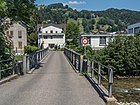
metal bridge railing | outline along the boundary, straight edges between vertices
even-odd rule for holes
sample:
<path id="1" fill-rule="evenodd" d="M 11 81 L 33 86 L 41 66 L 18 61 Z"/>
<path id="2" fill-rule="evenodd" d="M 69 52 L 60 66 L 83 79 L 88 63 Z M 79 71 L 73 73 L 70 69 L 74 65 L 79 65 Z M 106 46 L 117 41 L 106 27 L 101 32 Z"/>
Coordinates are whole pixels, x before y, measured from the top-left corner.
<path id="1" fill-rule="evenodd" d="M 26 55 L 24 57 L 23 61 L 16 61 L 13 59 L 4 60 L 0 61 L 0 81 L 3 79 L 15 74 L 19 75 L 23 75 L 23 74 L 27 73 L 33 68 L 45 57 L 48 52 L 48 48 L 46 49 L 44 49 L 36 52 L 32 54 Z"/>
<path id="2" fill-rule="evenodd" d="M 48 48 L 41 50 L 31 54 L 27 55 L 24 56 L 23 62 L 23 66 L 24 72 L 28 73 L 32 68 L 33 68 L 45 57 L 48 52 Z"/>
<path id="3" fill-rule="evenodd" d="M 23 67 L 22 69 L 23 63 L 21 62 L 17 62 L 13 60 L 15 59 L 7 59 L 9 60 L 4 60 L 0 61 L 0 80 L 1 80 L 15 74 L 18 74 L 23 75 L 23 71 L 22 73 L 23 69 L 22 71 Z"/>
<path id="4" fill-rule="evenodd" d="M 108 91 L 107 95 L 108 97 L 112 97 L 112 92 L 113 76 L 113 71 L 110 67 L 106 66 L 95 60 L 91 59 L 83 59 L 83 55 L 80 54 L 75 52 L 75 51 L 65 48 L 64 51 L 64 53 L 71 63 L 75 68 L 75 69 L 81 73 L 84 73 L 90 77 L 99 87 L 102 86 L 103 82 L 107 82 L 107 85 L 106 83 L 107 87 L 106 88 Z M 105 93 L 106 93 L 105 90 L 101 90 Z"/>

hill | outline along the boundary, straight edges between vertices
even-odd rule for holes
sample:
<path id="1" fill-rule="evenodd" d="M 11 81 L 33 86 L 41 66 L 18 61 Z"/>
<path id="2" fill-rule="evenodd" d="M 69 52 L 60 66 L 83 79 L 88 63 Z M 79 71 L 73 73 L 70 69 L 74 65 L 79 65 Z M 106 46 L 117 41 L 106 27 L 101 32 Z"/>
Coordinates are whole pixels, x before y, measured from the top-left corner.
<path id="1" fill-rule="evenodd" d="M 81 29 L 81 31 L 83 31 L 87 33 L 91 33 L 89 32 L 96 33 L 101 31 L 105 32 L 107 31 L 110 32 L 116 32 L 125 31 L 126 27 L 130 24 L 131 24 L 135 23 L 140 22 L 140 12 L 136 11 L 129 10 L 123 9 L 116 9 L 112 8 L 102 11 L 90 11 L 86 10 L 78 11 L 75 9 L 70 8 L 68 5 L 65 5 L 65 6 L 61 3 L 57 3 L 55 4 L 51 4 L 47 6 L 38 6 L 38 11 L 41 21 L 44 21 L 54 23 L 59 23 L 57 24 L 64 23 L 68 23 L 66 22 L 70 19 L 73 19 L 77 21 L 78 22 Z"/>

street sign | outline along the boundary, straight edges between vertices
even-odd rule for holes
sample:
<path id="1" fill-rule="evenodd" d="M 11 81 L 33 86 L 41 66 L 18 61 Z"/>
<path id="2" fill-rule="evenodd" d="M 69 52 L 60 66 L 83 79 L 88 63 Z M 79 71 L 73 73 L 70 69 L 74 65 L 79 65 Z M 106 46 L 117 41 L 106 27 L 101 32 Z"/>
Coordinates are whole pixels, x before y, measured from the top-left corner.
<path id="1" fill-rule="evenodd" d="M 88 45 L 88 38 L 84 37 L 82 39 L 82 44 L 86 45 L 87 43 Z"/>

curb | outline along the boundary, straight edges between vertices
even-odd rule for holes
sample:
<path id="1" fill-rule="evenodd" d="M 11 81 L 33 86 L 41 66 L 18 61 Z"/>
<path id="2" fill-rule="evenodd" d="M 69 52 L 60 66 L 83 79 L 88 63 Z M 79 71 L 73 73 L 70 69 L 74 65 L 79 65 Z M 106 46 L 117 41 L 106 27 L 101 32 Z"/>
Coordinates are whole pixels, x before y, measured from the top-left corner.
<path id="1" fill-rule="evenodd" d="M 19 75 L 17 74 L 13 74 L 15 75 L 12 75 L 0 81 L 0 86 L 2 84 L 10 81 L 17 78 Z"/>

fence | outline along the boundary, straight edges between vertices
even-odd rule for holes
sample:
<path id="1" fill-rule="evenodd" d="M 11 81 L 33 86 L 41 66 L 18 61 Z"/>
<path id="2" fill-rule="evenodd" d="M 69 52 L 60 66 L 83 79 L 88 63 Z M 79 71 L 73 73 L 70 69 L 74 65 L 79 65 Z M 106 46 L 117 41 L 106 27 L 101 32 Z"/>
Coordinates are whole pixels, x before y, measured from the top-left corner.
<path id="1" fill-rule="evenodd" d="M 29 72 L 32 68 L 33 68 L 45 57 L 48 52 L 48 48 L 46 49 L 44 49 L 36 52 L 32 54 L 26 55 L 24 57 L 23 61 L 16 61 L 13 59 L 11 59 L 0 61 L 0 80 L 1 80 L 8 77 L 9 76 L 16 74 L 18 75 L 22 75 Z"/>
<path id="2" fill-rule="evenodd" d="M 107 66 L 106 66 L 95 60 L 91 59 L 83 59 L 83 55 L 80 54 L 75 52 L 76 51 L 73 51 L 69 49 L 65 48 L 64 51 L 64 53 L 67 57 L 71 63 L 75 68 L 75 69 L 81 73 L 85 73 L 88 76 L 94 81 L 97 80 L 97 82 L 96 82 L 99 87 L 102 85 L 102 82 L 106 81 L 108 86 L 107 91 L 108 89 L 108 93 L 107 95 L 108 97 L 112 97 L 112 92 L 113 76 L 113 70 Z M 105 93 L 106 93 L 105 90 L 101 90 Z"/>
<path id="3" fill-rule="evenodd" d="M 7 59 L 9 60 L 4 60 L 0 61 L 0 80 L 1 80 L 9 76 L 14 74 L 18 74 L 23 75 L 22 68 L 23 65 L 22 64 L 24 63 L 20 62 L 15 62 L 14 59 Z"/>
<path id="4" fill-rule="evenodd" d="M 23 66 L 24 72 L 28 73 L 32 68 L 33 68 L 45 57 L 48 52 L 48 48 L 41 50 L 31 54 L 27 55 L 24 56 L 23 62 Z"/>

